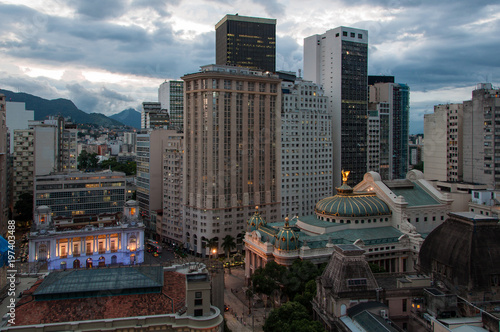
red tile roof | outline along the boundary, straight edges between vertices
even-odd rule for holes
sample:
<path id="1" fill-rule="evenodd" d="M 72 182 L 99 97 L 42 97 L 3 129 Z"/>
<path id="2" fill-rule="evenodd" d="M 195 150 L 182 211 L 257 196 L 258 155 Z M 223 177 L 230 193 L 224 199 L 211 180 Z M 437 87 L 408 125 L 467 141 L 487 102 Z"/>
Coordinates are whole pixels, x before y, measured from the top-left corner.
<path id="1" fill-rule="evenodd" d="M 174 314 L 184 307 L 186 290 L 186 275 L 176 272 L 166 271 L 164 275 L 164 285 L 161 293 L 139 294 L 98 297 L 42 301 L 35 301 L 32 295 L 43 280 L 37 281 L 31 288 L 23 293 L 23 297 L 16 307 L 16 325 L 24 325 L 43 324 L 74 321 L 93 320 L 140 316 L 168 314 L 172 313 L 172 298 L 174 302 Z"/>

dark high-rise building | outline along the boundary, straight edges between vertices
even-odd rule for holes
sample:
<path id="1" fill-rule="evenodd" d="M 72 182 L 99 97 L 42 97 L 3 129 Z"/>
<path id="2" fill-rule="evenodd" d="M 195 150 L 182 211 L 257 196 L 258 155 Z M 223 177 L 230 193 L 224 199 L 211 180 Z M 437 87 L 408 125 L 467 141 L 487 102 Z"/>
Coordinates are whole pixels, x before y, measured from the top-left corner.
<path id="1" fill-rule="evenodd" d="M 341 170 L 350 171 L 348 184 L 354 185 L 362 181 L 367 169 L 367 107 L 368 87 L 367 70 L 368 48 L 368 31 L 346 27 L 338 27 L 320 35 L 314 35 L 304 39 L 304 79 L 312 81 L 323 86 L 324 92 L 329 99 L 328 110 L 332 113 L 333 159 L 333 182 L 335 187 L 339 187 L 341 183 Z M 309 98 L 304 95 L 305 101 Z"/>
<path id="2" fill-rule="evenodd" d="M 216 64 L 221 65 L 232 65 L 254 69 L 258 69 L 271 72 L 275 72 L 276 46 L 276 19 L 268 19 L 242 16 L 229 14 L 216 24 Z"/>

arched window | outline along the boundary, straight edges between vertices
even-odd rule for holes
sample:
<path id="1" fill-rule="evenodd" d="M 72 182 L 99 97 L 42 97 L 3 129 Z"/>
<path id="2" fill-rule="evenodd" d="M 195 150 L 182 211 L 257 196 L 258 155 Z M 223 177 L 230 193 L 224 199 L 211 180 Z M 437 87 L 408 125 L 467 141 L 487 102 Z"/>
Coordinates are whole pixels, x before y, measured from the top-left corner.
<path id="1" fill-rule="evenodd" d="M 77 259 L 73 261 L 73 268 L 76 269 L 80 268 L 80 261 Z"/>
<path id="2" fill-rule="evenodd" d="M 100 256 L 99 259 L 99 261 L 98 266 L 100 267 L 104 267 L 105 265 L 105 258 L 104 256 Z"/>

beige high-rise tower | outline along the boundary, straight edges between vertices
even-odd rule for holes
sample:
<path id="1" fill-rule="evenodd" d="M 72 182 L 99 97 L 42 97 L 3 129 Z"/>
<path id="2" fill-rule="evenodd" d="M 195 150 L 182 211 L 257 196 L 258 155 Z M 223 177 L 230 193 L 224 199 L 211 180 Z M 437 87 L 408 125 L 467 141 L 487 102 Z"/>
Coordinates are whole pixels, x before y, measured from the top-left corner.
<path id="1" fill-rule="evenodd" d="M 278 221 L 280 214 L 280 160 L 279 153 L 281 94 L 280 80 L 276 75 L 239 67 L 216 65 L 209 65 L 201 68 L 200 72 L 184 76 L 185 106 L 184 131 L 185 137 L 184 188 L 185 220 L 185 246 L 197 253 L 207 253 L 206 242 L 213 239 L 218 242 L 218 254 L 223 237 L 231 235 L 239 242 L 243 237 L 247 220 L 255 212 L 255 206 L 259 206 L 259 211 L 268 222 Z"/>

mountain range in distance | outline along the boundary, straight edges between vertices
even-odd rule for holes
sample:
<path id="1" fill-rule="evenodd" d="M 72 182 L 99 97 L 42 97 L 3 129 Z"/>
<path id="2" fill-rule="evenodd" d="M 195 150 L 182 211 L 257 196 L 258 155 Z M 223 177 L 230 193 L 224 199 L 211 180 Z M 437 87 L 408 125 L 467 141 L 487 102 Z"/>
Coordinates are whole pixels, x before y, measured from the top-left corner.
<path id="1" fill-rule="evenodd" d="M 49 100 L 26 93 L 18 93 L 7 90 L 0 89 L 0 93 L 6 95 L 6 102 L 23 102 L 26 104 L 25 109 L 34 111 L 34 120 L 40 121 L 48 118 L 48 116 L 62 116 L 65 118 L 70 118 L 73 123 L 92 124 L 105 127 L 119 127 L 125 125 L 140 129 L 141 125 L 141 114 L 135 110 L 130 108 L 116 114 L 109 116 L 99 113 L 87 113 L 78 109 L 74 103 L 70 100 L 61 98 Z"/>

